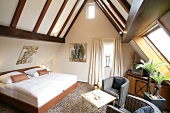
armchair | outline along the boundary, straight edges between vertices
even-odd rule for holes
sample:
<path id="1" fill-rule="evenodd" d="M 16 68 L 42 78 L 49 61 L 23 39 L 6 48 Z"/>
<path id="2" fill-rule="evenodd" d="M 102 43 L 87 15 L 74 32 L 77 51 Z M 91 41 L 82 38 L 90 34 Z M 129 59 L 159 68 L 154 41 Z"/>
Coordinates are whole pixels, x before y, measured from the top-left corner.
<path id="1" fill-rule="evenodd" d="M 119 108 L 119 109 L 111 105 L 108 105 L 106 111 L 106 113 L 135 113 L 133 112 L 137 113 L 137 112 L 136 110 L 140 111 L 141 109 L 139 110 L 139 108 L 146 106 L 144 107 L 149 107 L 150 111 L 149 109 L 149 113 L 161 113 L 161 111 L 153 104 L 152 103 L 141 98 L 130 95 L 128 95 L 126 99 L 125 106 L 123 108 Z M 142 113 L 144 112 L 139 112 Z"/>
<path id="2" fill-rule="evenodd" d="M 114 76 L 115 77 L 110 77 L 103 80 L 102 81 L 102 90 L 116 97 L 115 104 L 116 106 L 121 107 L 125 104 L 125 100 L 128 93 L 129 84 L 129 80 L 128 79 L 124 77 Z"/>

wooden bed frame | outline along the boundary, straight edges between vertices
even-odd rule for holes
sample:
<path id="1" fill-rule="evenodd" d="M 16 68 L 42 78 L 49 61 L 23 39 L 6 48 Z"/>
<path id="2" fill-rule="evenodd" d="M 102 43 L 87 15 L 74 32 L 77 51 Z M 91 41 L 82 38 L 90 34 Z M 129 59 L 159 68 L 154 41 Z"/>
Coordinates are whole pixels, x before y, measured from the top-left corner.
<path id="1" fill-rule="evenodd" d="M 36 107 L 27 103 L 24 102 L 16 99 L 7 95 L 6 95 L 2 93 L 0 93 L 0 98 L 1 96 L 0 101 L 1 101 L 15 107 L 20 110 L 28 113 L 45 113 L 47 111 L 59 102 L 73 90 L 78 86 L 78 83 L 76 83 L 74 84 L 67 89 L 65 90 L 61 93 L 51 100 L 47 102 L 47 103 L 40 107 Z M 40 66 L 37 66 L 33 67 L 21 69 L 15 70 L 12 70 L 15 71 L 23 72 L 24 74 L 24 71 L 30 69 L 39 67 Z M 13 71 L 8 71 L 6 72 L 4 72 L 0 73 L 0 77 L 3 73 L 4 74 L 11 72 Z"/>

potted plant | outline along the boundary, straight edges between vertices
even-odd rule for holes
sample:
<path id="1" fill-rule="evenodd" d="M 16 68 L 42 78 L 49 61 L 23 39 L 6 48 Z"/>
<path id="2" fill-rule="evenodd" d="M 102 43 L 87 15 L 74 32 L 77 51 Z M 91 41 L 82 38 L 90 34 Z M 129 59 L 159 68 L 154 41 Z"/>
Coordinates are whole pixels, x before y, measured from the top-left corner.
<path id="1" fill-rule="evenodd" d="M 154 63 L 154 61 L 152 60 L 147 61 L 149 62 L 143 62 L 145 61 L 141 60 L 142 64 L 137 64 L 136 68 L 139 69 L 137 68 L 142 68 L 146 70 L 148 74 L 148 85 L 149 93 L 145 92 L 144 93 L 144 98 L 149 101 L 156 105 L 161 111 L 163 111 L 165 103 L 166 100 L 162 97 L 159 95 L 159 91 L 161 87 L 161 83 L 165 80 L 169 80 L 170 78 L 170 76 L 165 76 L 163 72 L 162 74 L 159 70 L 159 68 L 166 65 L 167 63 L 162 62 L 158 63 Z M 155 85 L 154 91 L 152 94 L 151 81 L 151 77 L 154 81 L 155 79 L 156 84 Z"/>
<path id="2" fill-rule="evenodd" d="M 136 65 L 136 69 L 141 68 L 147 71 L 148 79 L 148 86 L 149 94 L 152 94 L 151 81 L 151 77 L 155 72 L 159 72 L 159 68 L 164 65 L 165 65 L 167 64 L 163 62 L 159 63 L 154 63 L 154 61 L 152 60 L 148 60 L 150 61 L 144 62 L 142 59 L 140 60 L 142 64 L 138 64 Z"/>
<path id="3" fill-rule="evenodd" d="M 159 72 L 154 72 L 152 76 L 150 77 L 155 80 L 156 84 L 155 85 L 155 90 L 153 94 L 153 95 L 155 98 L 159 98 L 159 91 L 161 87 L 161 83 L 165 80 L 169 80 L 170 78 L 170 76 L 166 76 L 163 74 Z"/>
<path id="4" fill-rule="evenodd" d="M 149 94 L 146 92 L 144 92 L 144 99 L 145 99 L 153 103 L 154 104 L 163 112 L 166 100 L 167 99 L 165 99 L 159 95 L 159 91 L 161 87 L 161 83 L 165 80 L 169 80 L 170 78 L 170 76 L 166 76 L 163 74 L 159 72 L 154 72 L 152 76 L 151 74 L 151 78 L 156 82 L 153 94 Z"/>

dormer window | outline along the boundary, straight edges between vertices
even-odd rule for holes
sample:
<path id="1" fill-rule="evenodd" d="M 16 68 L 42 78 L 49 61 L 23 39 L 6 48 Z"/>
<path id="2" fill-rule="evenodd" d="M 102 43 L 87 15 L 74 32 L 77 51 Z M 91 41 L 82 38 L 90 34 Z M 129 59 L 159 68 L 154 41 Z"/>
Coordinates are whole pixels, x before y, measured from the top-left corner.
<path id="1" fill-rule="evenodd" d="M 86 7 L 86 19 L 94 19 L 95 17 L 95 3 L 88 3 Z"/>

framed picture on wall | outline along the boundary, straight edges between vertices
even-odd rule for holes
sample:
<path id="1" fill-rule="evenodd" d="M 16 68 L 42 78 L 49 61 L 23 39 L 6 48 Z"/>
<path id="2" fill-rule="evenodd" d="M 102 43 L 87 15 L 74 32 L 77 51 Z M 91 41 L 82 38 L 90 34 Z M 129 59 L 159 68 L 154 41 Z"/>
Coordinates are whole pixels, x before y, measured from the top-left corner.
<path id="1" fill-rule="evenodd" d="M 20 64 L 31 63 L 32 62 L 35 55 L 37 53 L 38 47 L 34 46 L 24 46 L 21 52 L 17 62 L 16 65 Z"/>
<path id="2" fill-rule="evenodd" d="M 69 50 L 69 61 L 74 62 L 86 62 L 87 56 L 87 43 L 70 43 Z"/>

